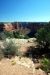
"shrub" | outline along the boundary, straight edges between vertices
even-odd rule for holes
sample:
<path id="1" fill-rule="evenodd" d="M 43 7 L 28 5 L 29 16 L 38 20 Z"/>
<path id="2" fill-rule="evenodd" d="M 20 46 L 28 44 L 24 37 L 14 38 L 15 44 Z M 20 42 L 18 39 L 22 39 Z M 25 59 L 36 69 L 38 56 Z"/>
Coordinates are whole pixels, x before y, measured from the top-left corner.
<path id="1" fill-rule="evenodd" d="M 39 46 L 40 46 L 47 49 L 48 47 L 49 49 L 50 43 L 50 30 L 49 30 L 45 28 L 40 28 L 35 35 L 37 39 L 38 44 L 39 42 Z"/>
<path id="2" fill-rule="evenodd" d="M 50 72 L 50 59 L 45 58 L 41 60 L 42 65 L 42 69 L 47 72 Z"/>
<path id="3" fill-rule="evenodd" d="M 14 36 L 13 31 L 2 31 L 4 32 L 0 32 L 0 40 L 5 40 L 7 38 L 14 38 Z"/>
<path id="4" fill-rule="evenodd" d="M 13 32 L 14 31 L 4 31 L 4 33 L 7 39 L 8 38 L 13 38 L 14 37 Z"/>
<path id="5" fill-rule="evenodd" d="M 16 38 L 23 39 L 27 39 L 30 38 L 26 35 L 22 34 L 21 35 L 19 31 L 4 31 L 0 33 L 0 40 L 5 40 L 7 38 Z"/>
<path id="6" fill-rule="evenodd" d="M 27 39 L 30 38 L 26 35 L 22 34 L 18 31 L 14 31 L 13 33 L 15 38 L 23 39 Z"/>
<path id="7" fill-rule="evenodd" d="M 0 40 L 4 40 L 6 37 L 4 33 L 5 32 L 0 32 Z"/>
<path id="8" fill-rule="evenodd" d="M 15 31 L 13 33 L 15 38 L 19 38 L 20 35 L 19 32 Z"/>
<path id="9" fill-rule="evenodd" d="M 7 41 L 4 41 L 4 46 L 3 53 L 5 57 L 9 57 L 13 56 L 18 55 L 18 46 L 16 46 L 16 44 L 11 40 Z"/>
<path id="10" fill-rule="evenodd" d="M 26 35 L 25 34 L 24 39 L 29 39 L 29 37 L 30 36 Z"/>

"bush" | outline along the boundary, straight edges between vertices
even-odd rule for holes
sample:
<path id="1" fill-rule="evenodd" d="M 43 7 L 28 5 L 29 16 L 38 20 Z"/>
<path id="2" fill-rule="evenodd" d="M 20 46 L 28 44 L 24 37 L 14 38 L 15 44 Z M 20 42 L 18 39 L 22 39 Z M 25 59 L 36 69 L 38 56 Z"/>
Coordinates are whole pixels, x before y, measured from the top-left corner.
<path id="1" fill-rule="evenodd" d="M 40 28 L 35 35 L 37 39 L 38 44 L 39 42 L 39 46 L 40 46 L 47 49 L 48 47 L 49 49 L 50 43 L 50 30 L 49 30 L 45 28 Z"/>
<path id="2" fill-rule="evenodd" d="M 0 33 L 0 40 L 5 40 L 7 38 L 16 38 L 23 39 L 27 39 L 30 38 L 26 35 L 22 34 L 21 35 L 19 31 L 4 31 Z"/>
<path id="3" fill-rule="evenodd" d="M 27 39 L 30 38 L 26 35 L 22 34 L 18 31 L 14 31 L 13 33 L 15 38 L 23 39 Z"/>
<path id="4" fill-rule="evenodd" d="M 20 35 L 19 32 L 15 31 L 13 33 L 15 38 L 19 38 Z"/>
<path id="5" fill-rule="evenodd" d="M 4 33 L 5 32 L 0 32 L 0 40 L 4 40 L 6 37 Z"/>
<path id="6" fill-rule="evenodd" d="M 14 36 L 13 31 L 2 31 L 4 32 L 0 32 L 0 40 L 5 40 L 7 38 L 14 38 Z"/>
<path id="7" fill-rule="evenodd" d="M 18 55 L 19 51 L 18 53 L 18 46 L 16 46 L 16 44 L 11 40 L 7 41 L 4 41 L 4 46 L 3 53 L 5 57 L 9 57 L 13 56 Z"/>
<path id="8" fill-rule="evenodd" d="M 42 65 L 42 69 L 47 72 L 50 72 L 50 59 L 45 58 L 41 60 Z"/>
<path id="9" fill-rule="evenodd" d="M 25 34 L 24 39 L 29 39 L 29 37 L 30 36 L 26 35 Z"/>
<path id="10" fill-rule="evenodd" d="M 4 31 L 4 33 L 7 39 L 8 38 L 13 38 L 14 36 L 13 31 Z"/>

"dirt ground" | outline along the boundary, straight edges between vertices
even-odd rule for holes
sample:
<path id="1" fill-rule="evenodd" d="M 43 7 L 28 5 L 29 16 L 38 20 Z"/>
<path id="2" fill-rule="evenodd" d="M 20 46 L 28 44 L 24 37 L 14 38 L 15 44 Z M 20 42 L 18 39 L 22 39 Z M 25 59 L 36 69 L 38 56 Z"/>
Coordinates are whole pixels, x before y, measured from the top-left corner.
<path id="1" fill-rule="evenodd" d="M 4 59 L 0 61 L 0 75 L 33 75 L 32 70 L 31 69 L 26 67 L 27 66 L 23 66 L 21 65 L 16 63 L 14 64 L 13 65 L 11 59 Z M 18 61 L 17 60 L 17 62 L 18 62 Z"/>
<path id="2" fill-rule="evenodd" d="M 36 47 L 37 43 L 36 41 L 35 43 L 35 40 L 31 38 L 32 39 L 19 40 L 21 39 L 17 40 L 16 44 L 17 43 L 19 46 L 19 50 L 23 52 L 26 52 L 29 46 L 30 47 L 31 46 Z"/>
<path id="3" fill-rule="evenodd" d="M 0 75 L 46 75 L 46 73 L 39 68 L 40 69 L 35 69 L 34 74 L 31 68 L 27 68 L 27 67 L 17 63 L 15 63 L 19 61 L 14 62 L 16 61 L 11 61 L 15 59 L 14 58 L 10 59 L 6 58 L 4 60 L 3 58 L 0 62 Z M 36 67 L 37 65 L 36 63 L 36 65 L 34 64 Z M 13 63 L 12 64 L 12 62 L 13 62 Z M 35 67 L 34 66 L 34 68 L 35 68 Z"/>
<path id="4" fill-rule="evenodd" d="M 35 70 L 34 74 L 33 74 L 31 69 L 30 68 L 28 69 L 27 67 L 20 65 L 15 62 L 12 64 L 11 59 L 8 59 L 4 58 L 4 59 L 0 61 L 0 75 L 42 75 L 46 75 L 46 73 L 40 69 L 36 69 Z M 28 41 L 30 42 L 23 42 L 25 41 L 21 42 L 20 41 L 16 42 L 18 43 L 20 47 L 19 50 L 23 51 L 24 53 L 26 51 L 29 46 L 36 46 L 36 43 L 34 42 Z M 39 64 L 33 64 L 35 65 L 35 69 L 36 68 L 36 66 Z M 1 42 L 1 44 L 2 44 L 2 43 Z M 29 61 L 28 60 L 28 62 L 29 62 Z"/>

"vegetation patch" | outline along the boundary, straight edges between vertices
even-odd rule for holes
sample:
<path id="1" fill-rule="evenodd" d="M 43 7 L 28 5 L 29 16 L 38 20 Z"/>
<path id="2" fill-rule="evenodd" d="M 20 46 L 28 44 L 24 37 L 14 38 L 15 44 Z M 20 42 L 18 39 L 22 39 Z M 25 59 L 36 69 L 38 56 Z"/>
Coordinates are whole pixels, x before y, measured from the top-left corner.
<path id="1" fill-rule="evenodd" d="M 41 60 L 42 68 L 45 72 L 50 73 L 50 59 L 44 58 Z"/>
<path id="2" fill-rule="evenodd" d="M 16 65 L 16 61 L 14 60 L 12 60 L 11 63 L 12 65 Z"/>
<path id="3" fill-rule="evenodd" d="M 4 41 L 4 46 L 3 53 L 5 57 L 9 57 L 13 56 L 18 55 L 19 51 L 18 53 L 18 46 L 11 40 L 7 41 Z"/>

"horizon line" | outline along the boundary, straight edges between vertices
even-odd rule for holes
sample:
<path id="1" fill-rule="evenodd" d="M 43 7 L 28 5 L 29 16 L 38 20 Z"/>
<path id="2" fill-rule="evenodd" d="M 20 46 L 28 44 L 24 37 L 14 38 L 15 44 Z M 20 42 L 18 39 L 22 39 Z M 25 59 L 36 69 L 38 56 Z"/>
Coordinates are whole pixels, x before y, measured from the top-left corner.
<path id="1" fill-rule="evenodd" d="M 8 22 L 6 23 L 17 22 L 32 22 L 30 23 L 37 22 L 50 22 L 50 21 L 0 21 L 0 23 L 4 22 L 4 23 Z"/>

